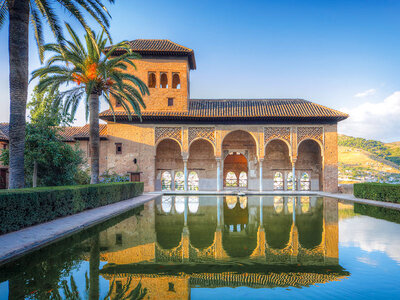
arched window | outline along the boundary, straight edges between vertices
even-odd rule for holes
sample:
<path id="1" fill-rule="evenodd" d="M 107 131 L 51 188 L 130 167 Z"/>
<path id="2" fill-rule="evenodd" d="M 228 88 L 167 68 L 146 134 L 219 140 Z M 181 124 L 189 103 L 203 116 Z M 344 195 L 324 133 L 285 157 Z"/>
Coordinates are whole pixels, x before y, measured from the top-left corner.
<path id="1" fill-rule="evenodd" d="M 151 72 L 149 72 L 148 77 L 148 87 L 151 88 L 155 88 L 156 86 L 156 77 L 155 73 Z"/>
<path id="2" fill-rule="evenodd" d="M 199 197 L 197 196 L 190 196 L 188 200 L 188 204 L 189 212 L 194 214 L 195 213 L 198 211 L 199 205 Z"/>
<path id="3" fill-rule="evenodd" d="M 225 185 L 228 187 L 237 187 L 237 177 L 235 173 L 233 172 L 228 172 L 226 176 L 226 180 Z"/>
<path id="4" fill-rule="evenodd" d="M 281 213 L 283 210 L 284 205 L 284 201 L 283 197 L 279 196 L 275 196 L 274 199 L 274 209 L 277 214 Z"/>
<path id="5" fill-rule="evenodd" d="M 287 203 L 287 208 L 289 213 L 291 214 L 293 213 L 293 209 L 295 209 L 296 203 L 297 202 L 296 197 L 289 197 Z"/>
<path id="6" fill-rule="evenodd" d="M 289 190 L 293 190 L 293 173 L 291 172 L 289 172 L 287 178 L 287 189 Z M 295 178 L 295 190 L 296 188 L 297 182 L 297 178 Z"/>
<path id="7" fill-rule="evenodd" d="M 239 176 L 239 187 L 247 187 L 247 173 L 245 172 L 241 172 Z"/>
<path id="8" fill-rule="evenodd" d="M 185 208 L 185 198 L 182 196 L 176 196 L 175 199 L 175 208 L 176 212 L 180 214 L 184 212 Z"/>
<path id="9" fill-rule="evenodd" d="M 301 176 L 300 183 L 300 189 L 304 191 L 307 191 L 311 189 L 310 178 L 308 174 L 309 173 L 304 172 Z"/>
<path id="10" fill-rule="evenodd" d="M 183 191 L 184 189 L 184 173 L 180 171 L 175 174 L 175 190 L 179 191 Z"/>
<path id="11" fill-rule="evenodd" d="M 241 197 L 239 197 L 240 208 L 245 209 L 247 206 L 248 198 L 243 196 Z"/>
<path id="12" fill-rule="evenodd" d="M 237 196 L 226 196 L 225 200 L 228 208 L 231 209 L 232 209 L 236 206 L 237 202 Z"/>
<path id="13" fill-rule="evenodd" d="M 172 88 L 175 89 L 180 89 L 180 78 L 178 73 L 174 73 L 172 76 Z"/>
<path id="14" fill-rule="evenodd" d="M 172 205 L 172 197 L 170 196 L 163 196 L 161 202 L 161 207 L 163 212 L 165 213 L 169 213 L 171 211 Z"/>
<path id="15" fill-rule="evenodd" d="M 191 191 L 198 191 L 199 189 L 199 178 L 196 172 L 193 171 L 189 173 L 188 180 L 188 189 Z"/>
<path id="16" fill-rule="evenodd" d="M 301 209 L 302 213 L 306 213 L 309 212 L 310 208 L 310 197 L 304 196 L 300 198 Z"/>
<path id="17" fill-rule="evenodd" d="M 163 173 L 161 179 L 161 186 L 162 190 L 170 191 L 172 187 L 172 177 L 170 172 L 167 171 Z"/>
<path id="18" fill-rule="evenodd" d="M 168 88 L 168 78 L 166 73 L 161 73 L 160 78 L 160 88 Z"/>
<path id="19" fill-rule="evenodd" d="M 283 190 L 284 188 L 284 183 L 283 174 L 280 172 L 276 172 L 274 176 L 274 190 Z"/>

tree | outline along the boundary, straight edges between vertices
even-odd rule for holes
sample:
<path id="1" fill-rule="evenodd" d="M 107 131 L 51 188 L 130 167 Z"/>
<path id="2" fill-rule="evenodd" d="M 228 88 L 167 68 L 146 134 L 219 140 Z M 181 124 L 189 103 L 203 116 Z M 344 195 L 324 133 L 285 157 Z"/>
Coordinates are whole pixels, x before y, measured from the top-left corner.
<path id="1" fill-rule="evenodd" d="M 63 115 L 61 107 L 52 105 L 57 94 L 51 94 L 48 89 L 39 93 L 36 88 L 32 96 L 32 101 L 28 105 L 31 109 L 31 122 L 27 124 L 26 128 L 24 160 L 25 178 L 25 186 L 47 186 L 68 185 L 75 184 L 76 176 L 80 171 L 80 166 L 84 163 L 82 154 L 77 145 L 73 147 L 63 142 L 59 133 L 60 129 L 59 124 L 68 125 L 69 117 Z M 0 158 L 5 164 L 8 164 L 9 158 L 9 150 L 4 150 Z"/>
<path id="2" fill-rule="evenodd" d="M 91 184 L 99 183 L 99 101 L 103 97 L 114 113 L 110 97 L 119 102 L 131 119 L 131 108 L 140 118 L 141 114 L 141 107 L 145 107 L 142 96 L 149 93 L 147 86 L 137 77 L 127 72 L 127 65 L 136 66 L 131 59 L 140 59 L 139 55 L 132 52 L 127 42 L 121 42 L 108 48 L 104 47 L 108 41 L 103 32 L 97 36 L 93 33 L 86 33 L 84 44 L 70 26 L 65 24 L 73 41 L 66 41 L 66 45 L 48 44 L 44 46 L 45 51 L 50 51 L 56 54 L 49 58 L 45 66 L 36 70 L 32 74 L 32 79 L 39 78 L 38 88 L 39 92 L 49 89 L 53 91 L 60 90 L 60 86 L 74 86 L 60 93 L 57 102 L 63 102 L 64 112 L 70 112 L 73 117 L 81 100 L 84 98 L 87 118 L 89 114 L 91 161 Z M 122 54 L 117 56 L 116 50 Z"/>
<path id="3" fill-rule="evenodd" d="M 10 142 L 10 163 L 9 188 L 19 188 L 24 186 L 24 158 L 26 115 L 26 108 L 28 85 L 28 57 L 29 23 L 31 23 L 39 50 L 39 55 L 42 62 L 43 60 L 44 45 L 43 30 L 43 20 L 49 26 L 58 43 L 63 44 L 63 33 L 59 18 L 56 13 L 54 7 L 56 4 L 60 6 L 68 12 L 70 17 L 76 19 L 87 31 L 89 28 L 81 11 L 85 11 L 90 14 L 103 29 L 107 33 L 107 29 L 109 25 L 109 15 L 106 8 L 103 4 L 104 0 L 0 0 L 0 30 L 9 19 L 9 61 L 10 71 L 9 75 L 10 93 L 10 126 L 9 130 Z M 115 0 L 108 0 L 111 4 Z"/>
<path id="4" fill-rule="evenodd" d="M 63 108 L 61 103 L 54 105 L 55 101 L 59 96 L 59 92 L 57 91 L 51 94 L 48 89 L 40 92 L 38 91 L 37 87 L 35 87 L 30 100 L 27 105 L 30 112 L 30 116 L 29 117 L 32 123 L 40 123 L 44 118 L 49 126 L 67 126 L 73 121 L 71 117 L 63 113 Z"/>

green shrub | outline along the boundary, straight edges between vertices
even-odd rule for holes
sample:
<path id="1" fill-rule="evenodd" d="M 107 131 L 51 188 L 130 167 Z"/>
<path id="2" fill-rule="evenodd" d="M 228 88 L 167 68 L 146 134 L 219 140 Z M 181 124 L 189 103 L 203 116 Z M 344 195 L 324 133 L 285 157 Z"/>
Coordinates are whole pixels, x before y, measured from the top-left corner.
<path id="1" fill-rule="evenodd" d="M 400 203 L 400 184 L 373 183 L 355 183 L 354 186 L 354 196 L 358 198 L 369 199 L 373 200 L 389 202 Z"/>
<path id="2" fill-rule="evenodd" d="M 59 217 L 71 215 L 87 209 L 93 208 L 125 200 L 143 194 L 144 183 L 134 182 L 124 182 L 122 183 L 114 183 L 90 185 L 72 186 L 50 187 L 32 188 L 13 190 L 5 190 L 0 192 L 0 233 L 4 233 L 21 229 L 22 228 L 49 221 Z"/>

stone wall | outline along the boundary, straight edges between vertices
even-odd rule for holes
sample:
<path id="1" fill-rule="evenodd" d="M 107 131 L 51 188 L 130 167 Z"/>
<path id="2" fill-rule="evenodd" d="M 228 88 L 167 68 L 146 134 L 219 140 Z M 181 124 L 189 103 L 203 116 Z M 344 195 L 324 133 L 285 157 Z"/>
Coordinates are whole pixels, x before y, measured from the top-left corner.
<path id="1" fill-rule="evenodd" d="M 217 158 L 221 161 L 220 177 L 221 187 L 227 170 L 224 166 L 224 159 L 230 152 L 238 152 L 247 156 L 248 164 L 248 189 L 253 190 L 259 190 L 259 161 L 263 159 L 263 190 L 273 190 L 273 174 L 280 169 L 286 178 L 292 167 L 292 160 L 295 161 L 296 175 L 299 183 L 302 172 L 307 171 L 311 176 L 311 190 L 337 191 L 337 138 L 336 125 L 315 125 L 303 131 L 300 142 L 297 142 L 297 130 L 303 125 L 296 125 L 290 126 L 291 133 L 289 141 L 281 139 L 269 140 L 264 150 L 264 126 L 218 125 L 212 126 L 187 125 L 141 124 L 115 123 L 109 122 L 108 127 L 108 140 L 104 142 L 106 150 L 100 152 L 106 153 L 106 157 L 100 157 L 106 168 L 121 174 L 131 171 L 142 171 L 141 179 L 145 184 L 145 191 L 161 190 L 161 174 L 163 170 L 184 171 L 184 161 L 187 160 L 188 172 L 194 171 L 198 174 L 200 181 L 200 190 L 216 190 L 217 174 Z M 317 126 L 322 129 L 318 131 L 320 136 L 311 135 L 307 137 L 304 133 L 313 132 Z M 122 154 L 116 154 L 115 143 L 122 143 Z"/>
<path id="2" fill-rule="evenodd" d="M 144 101 L 146 105 L 146 110 L 151 111 L 183 111 L 187 110 L 187 100 L 189 97 L 189 65 L 186 57 L 181 58 L 177 57 L 173 58 L 164 57 L 162 58 L 143 58 L 139 60 L 132 60 L 136 66 L 136 69 L 130 65 L 127 66 L 127 72 L 135 75 L 147 85 L 148 85 L 148 81 L 149 73 L 154 73 L 156 78 L 156 84 L 155 88 L 149 88 L 150 96 L 145 96 Z M 172 78 L 173 74 L 178 74 L 180 79 L 180 89 L 172 88 Z M 160 87 L 160 82 L 161 74 L 166 74 L 168 81 L 168 87 L 164 88 Z M 168 98 L 173 98 L 173 105 L 168 106 Z M 116 110 L 123 110 L 123 107 L 116 107 Z M 115 107 L 116 105 L 115 98 L 112 101 Z"/>
<path id="3" fill-rule="evenodd" d="M 323 190 L 327 192 L 336 193 L 338 190 L 338 148 L 337 123 L 332 125 L 326 125 L 324 128 L 324 141 L 323 176 Z"/>

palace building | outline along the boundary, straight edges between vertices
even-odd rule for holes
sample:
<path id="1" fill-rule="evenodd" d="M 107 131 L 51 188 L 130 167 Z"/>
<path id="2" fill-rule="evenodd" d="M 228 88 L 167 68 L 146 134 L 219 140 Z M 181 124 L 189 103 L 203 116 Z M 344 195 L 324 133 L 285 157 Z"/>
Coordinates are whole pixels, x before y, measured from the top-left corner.
<path id="1" fill-rule="evenodd" d="M 100 118 L 108 123 L 100 125 L 100 173 L 107 170 L 121 174 L 132 173 L 145 184 L 145 191 L 180 190 L 220 191 L 230 189 L 241 189 L 253 191 L 292 190 L 304 190 L 336 192 L 338 187 L 338 170 L 337 123 L 347 118 L 347 114 L 301 99 L 191 99 L 190 94 L 190 72 L 196 69 L 195 51 L 168 40 L 140 40 L 130 41 L 131 49 L 143 57 L 134 61 L 137 68 L 128 65 L 128 70 L 145 82 L 149 86 L 150 95 L 143 97 L 147 108 L 142 111 L 142 121 L 136 115 L 130 119 L 121 105 L 113 101 L 114 116 L 112 110 L 101 111 Z M 89 125 L 64 128 L 61 133 L 67 143 L 77 143 L 90 161 L 89 142 Z M 0 143 L 8 144 L 8 124 L 0 124 Z M 6 166 L 1 166 L 1 181 L 6 187 Z M 115 54 L 123 54 L 122 50 Z"/>
<path id="2" fill-rule="evenodd" d="M 337 123 L 347 118 L 347 114 L 301 99 L 191 99 L 190 94 L 190 72 L 196 69 L 195 55 L 193 50 L 167 40 L 150 40 L 140 39 L 129 42 L 133 51 L 141 54 L 142 58 L 135 61 L 137 70 L 128 65 L 128 70 L 144 81 L 149 87 L 150 95 L 145 97 L 146 108 L 142 114 L 142 120 L 134 116 L 130 119 L 122 107 L 114 100 L 115 119 L 111 110 L 103 111 L 99 116 L 107 122 L 107 138 L 101 152 L 101 169 L 110 169 L 118 173 L 140 172 L 140 180 L 145 182 L 145 191 L 164 190 L 183 190 L 218 191 L 235 188 L 259 191 L 286 190 L 317 190 L 337 192 L 338 181 Z"/>

